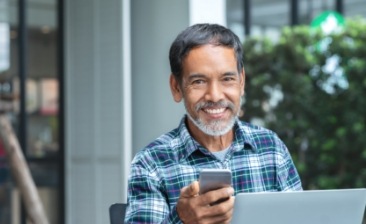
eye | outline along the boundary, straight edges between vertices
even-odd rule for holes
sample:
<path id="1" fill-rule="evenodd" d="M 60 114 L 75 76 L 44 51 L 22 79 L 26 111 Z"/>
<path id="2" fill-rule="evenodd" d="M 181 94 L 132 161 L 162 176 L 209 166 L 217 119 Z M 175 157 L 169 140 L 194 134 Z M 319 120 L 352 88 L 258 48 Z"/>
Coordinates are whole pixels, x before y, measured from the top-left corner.
<path id="1" fill-rule="evenodd" d="M 205 80 L 201 79 L 195 79 L 197 80 L 193 80 L 192 83 L 194 85 L 201 85 L 205 83 Z"/>
<path id="2" fill-rule="evenodd" d="M 228 82 L 237 80 L 232 76 L 227 76 L 223 78 L 223 81 Z"/>

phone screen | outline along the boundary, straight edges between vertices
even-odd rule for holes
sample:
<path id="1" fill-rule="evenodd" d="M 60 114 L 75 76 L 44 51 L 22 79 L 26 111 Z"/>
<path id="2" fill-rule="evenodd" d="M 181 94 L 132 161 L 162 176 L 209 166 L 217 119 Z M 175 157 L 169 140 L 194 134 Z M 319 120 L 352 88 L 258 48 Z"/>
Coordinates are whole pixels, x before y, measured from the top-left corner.
<path id="1" fill-rule="evenodd" d="M 199 179 L 200 189 L 200 194 L 203 194 L 207 192 L 225 187 L 228 187 L 232 185 L 232 178 L 231 171 L 226 169 L 202 169 L 200 173 Z"/>

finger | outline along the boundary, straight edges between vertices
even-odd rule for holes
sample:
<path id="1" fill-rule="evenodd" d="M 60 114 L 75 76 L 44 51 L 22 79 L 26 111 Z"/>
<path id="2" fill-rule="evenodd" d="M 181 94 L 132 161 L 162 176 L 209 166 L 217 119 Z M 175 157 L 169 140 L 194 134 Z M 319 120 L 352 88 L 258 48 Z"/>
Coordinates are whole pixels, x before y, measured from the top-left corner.
<path id="1" fill-rule="evenodd" d="M 233 211 L 231 210 L 226 213 L 222 215 L 216 216 L 210 218 L 210 223 L 224 224 L 228 224 L 231 223 Z"/>
<path id="2" fill-rule="evenodd" d="M 212 206 L 210 206 L 211 212 L 215 213 L 216 214 L 223 214 L 233 210 L 234 206 L 235 197 L 233 196 L 231 196 L 224 201 L 219 204 L 216 204 Z"/>
<path id="3" fill-rule="evenodd" d="M 188 186 L 182 188 L 181 191 L 181 197 L 185 197 L 187 198 L 192 197 L 198 195 L 199 189 L 199 185 L 197 181 L 194 181 L 193 183 Z"/>
<path id="4" fill-rule="evenodd" d="M 234 203 L 235 198 L 233 196 L 229 198 L 226 201 L 219 204 L 213 206 L 205 207 L 205 210 L 203 216 L 204 220 L 208 221 L 208 219 L 210 223 L 230 223 L 231 218 L 232 219 Z"/>
<path id="5" fill-rule="evenodd" d="M 232 215 L 233 213 L 234 212 L 230 211 L 229 212 L 222 215 L 215 216 L 208 218 L 210 219 L 206 219 L 204 220 L 209 220 L 209 223 L 213 223 L 222 224 L 230 223 L 232 219 Z"/>
<path id="6" fill-rule="evenodd" d="M 202 203 L 208 205 L 209 205 L 220 200 L 224 200 L 230 197 L 234 194 L 234 189 L 231 187 L 227 188 L 223 188 L 216 190 L 210 191 L 202 195 Z"/>

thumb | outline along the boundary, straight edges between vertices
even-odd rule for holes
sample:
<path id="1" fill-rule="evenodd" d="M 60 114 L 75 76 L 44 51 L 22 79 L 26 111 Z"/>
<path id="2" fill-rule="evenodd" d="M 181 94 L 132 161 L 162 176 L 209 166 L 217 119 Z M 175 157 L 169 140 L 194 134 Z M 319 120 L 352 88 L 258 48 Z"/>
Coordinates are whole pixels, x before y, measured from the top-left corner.
<path id="1" fill-rule="evenodd" d="M 197 195 L 198 195 L 199 191 L 199 186 L 198 181 L 195 181 L 188 186 L 182 188 L 181 191 L 181 197 L 185 197 L 188 198 L 193 197 Z"/>

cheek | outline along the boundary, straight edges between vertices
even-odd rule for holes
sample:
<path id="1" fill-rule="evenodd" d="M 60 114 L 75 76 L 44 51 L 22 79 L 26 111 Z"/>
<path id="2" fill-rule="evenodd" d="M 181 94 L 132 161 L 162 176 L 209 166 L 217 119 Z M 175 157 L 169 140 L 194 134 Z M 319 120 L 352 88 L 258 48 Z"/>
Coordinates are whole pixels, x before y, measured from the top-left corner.
<path id="1" fill-rule="evenodd" d="M 227 93 L 227 95 L 232 102 L 236 102 L 240 101 L 241 96 L 243 96 L 243 91 L 241 89 L 237 88 L 234 88 L 230 89 Z"/>
<path id="2" fill-rule="evenodd" d="M 189 89 L 185 89 L 184 93 L 183 94 L 186 105 L 190 107 L 195 107 L 195 105 L 202 101 L 202 100 L 204 96 L 203 92 L 195 90 L 196 91 L 193 91 Z"/>
<path id="3" fill-rule="evenodd" d="M 195 108 L 197 104 L 197 102 L 193 101 L 190 99 L 186 100 L 185 101 L 185 106 L 189 111 L 193 111 L 196 112 L 196 109 Z"/>

